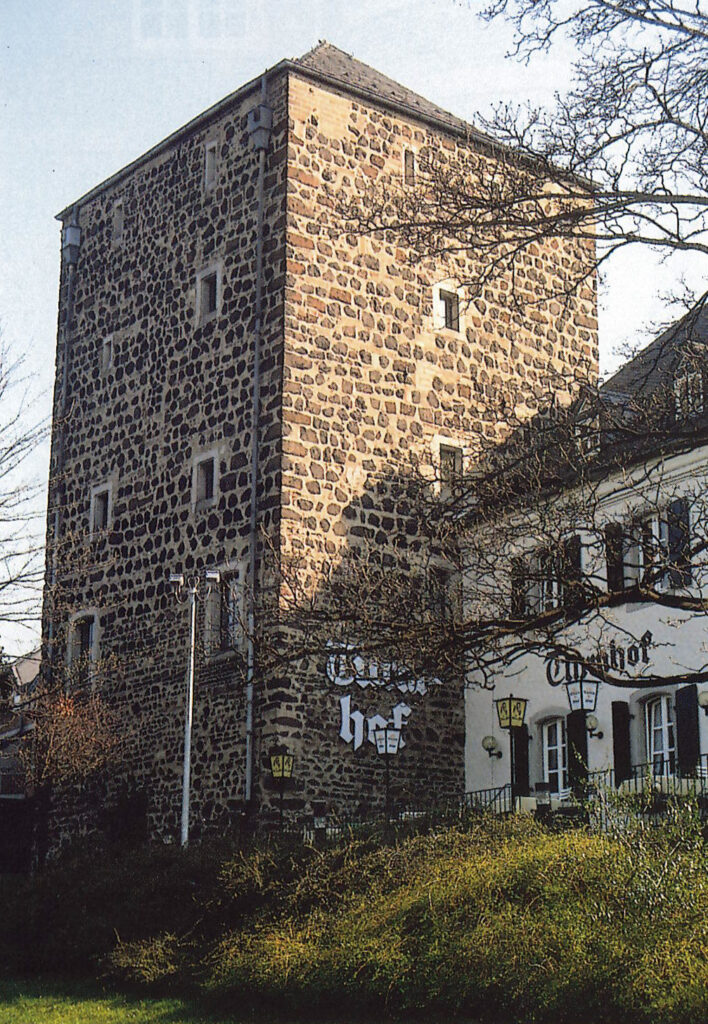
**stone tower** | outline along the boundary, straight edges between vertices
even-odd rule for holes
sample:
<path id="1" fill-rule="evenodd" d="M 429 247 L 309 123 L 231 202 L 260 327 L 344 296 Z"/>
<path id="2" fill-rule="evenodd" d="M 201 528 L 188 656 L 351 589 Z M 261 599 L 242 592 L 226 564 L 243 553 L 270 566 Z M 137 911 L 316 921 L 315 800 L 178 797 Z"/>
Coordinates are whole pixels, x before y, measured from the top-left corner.
<path id="1" fill-rule="evenodd" d="M 468 270 L 463 256 L 414 263 L 398 240 L 344 233 L 339 201 L 380 180 L 413 185 L 417 154 L 432 147 L 449 157 L 475 147 L 486 160 L 484 141 L 470 126 L 325 42 L 298 60 L 284 60 L 207 111 L 61 212 L 63 239 L 44 618 L 45 677 L 55 686 L 93 687 L 122 712 L 128 752 L 100 799 L 108 804 L 123 784 L 143 792 L 153 835 L 175 836 L 180 810 L 189 620 L 168 581 L 172 573 L 204 579 L 205 570 L 219 569 L 221 580 L 199 594 L 190 793 L 192 831 L 228 830 L 245 815 L 265 817 L 277 791 L 268 770 L 270 752 L 286 746 L 296 757 L 284 804 L 290 817 L 361 810 L 381 801 L 383 768 L 373 743 L 373 726 L 395 717 L 406 739 L 396 760 L 396 784 L 407 801 L 459 796 L 463 787 L 464 716 L 461 685 L 422 693 L 417 681 L 396 687 L 381 668 L 309 650 L 284 666 L 261 669 L 258 645 L 263 592 L 274 594 L 267 615 L 276 619 L 286 597 L 270 566 L 298 559 L 305 592 L 321 587 L 321 570 L 361 543 L 393 544 L 405 526 L 380 497 L 397 459 L 462 460 L 475 436 L 495 428 L 491 397 L 510 381 L 533 397 L 550 362 L 574 375 L 597 376 L 595 287 L 590 283 L 564 308 L 541 305 L 532 320 L 511 309 L 504 283 L 468 307 L 458 286 Z M 529 256 L 527 286 L 592 253 L 569 245 Z"/>

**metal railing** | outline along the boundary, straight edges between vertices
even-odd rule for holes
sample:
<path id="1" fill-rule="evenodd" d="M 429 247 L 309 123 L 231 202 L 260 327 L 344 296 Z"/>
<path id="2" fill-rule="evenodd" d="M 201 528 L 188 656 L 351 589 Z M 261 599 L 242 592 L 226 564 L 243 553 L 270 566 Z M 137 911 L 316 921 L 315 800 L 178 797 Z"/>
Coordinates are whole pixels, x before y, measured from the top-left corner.
<path id="1" fill-rule="evenodd" d="M 511 784 L 507 783 L 502 786 L 467 792 L 464 796 L 464 807 L 470 811 L 487 812 L 494 814 L 507 814 L 511 812 L 512 806 Z"/>
<path id="2" fill-rule="evenodd" d="M 600 786 L 617 790 L 618 793 L 675 796 L 708 797 L 708 754 L 700 756 L 694 765 L 689 768 L 680 767 L 675 757 L 663 759 L 656 757 L 653 761 L 631 766 L 629 773 L 625 778 L 618 779 L 614 769 L 589 773 L 587 778 L 588 788 L 591 794 L 594 789 Z"/>

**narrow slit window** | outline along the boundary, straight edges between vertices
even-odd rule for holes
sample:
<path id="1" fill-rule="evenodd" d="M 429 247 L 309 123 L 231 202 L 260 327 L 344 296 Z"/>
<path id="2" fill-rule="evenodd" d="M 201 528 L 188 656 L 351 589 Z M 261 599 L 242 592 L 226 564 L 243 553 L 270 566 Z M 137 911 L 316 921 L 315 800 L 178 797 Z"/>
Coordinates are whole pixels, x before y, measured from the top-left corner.
<path id="1" fill-rule="evenodd" d="M 204 502 L 212 500 L 215 495 L 215 461 L 213 457 L 209 457 L 197 463 L 195 470 L 196 474 L 195 489 L 196 502 Z"/>
<path id="2" fill-rule="evenodd" d="M 118 201 L 114 203 L 112 213 L 112 241 L 117 242 L 122 239 L 124 231 L 124 205 L 122 201 Z"/>
<path id="3" fill-rule="evenodd" d="M 218 276 L 216 270 L 204 275 L 200 280 L 199 308 L 201 321 L 214 315 L 217 311 L 218 297 Z"/>
<path id="4" fill-rule="evenodd" d="M 110 372 L 113 367 L 113 340 L 112 336 L 108 336 L 103 341 L 101 347 L 101 372 L 102 376 L 106 376 Z"/>
<path id="5" fill-rule="evenodd" d="M 110 501 L 110 492 L 108 488 L 98 491 L 94 494 L 93 503 L 92 532 L 99 532 L 107 529 L 109 525 Z"/>
<path id="6" fill-rule="evenodd" d="M 214 141 L 206 144 L 205 148 L 204 171 L 204 185 L 206 190 L 212 189 L 216 183 L 217 173 L 217 143 Z"/>
<path id="7" fill-rule="evenodd" d="M 463 467 L 463 454 L 461 448 L 454 446 L 441 444 L 439 451 L 441 491 L 445 494 L 453 494 L 459 492 L 462 479 Z"/>
<path id="8" fill-rule="evenodd" d="M 442 290 L 440 292 L 440 301 L 442 306 L 443 322 L 445 328 L 459 333 L 459 296 L 453 292 Z"/>
<path id="9" fill-rule="evenodd" d="M 413 150 L 409 149 L 404 149 L 404 184 L 407 186 L 414 186 L 416 175 L 415 154 Z"/>

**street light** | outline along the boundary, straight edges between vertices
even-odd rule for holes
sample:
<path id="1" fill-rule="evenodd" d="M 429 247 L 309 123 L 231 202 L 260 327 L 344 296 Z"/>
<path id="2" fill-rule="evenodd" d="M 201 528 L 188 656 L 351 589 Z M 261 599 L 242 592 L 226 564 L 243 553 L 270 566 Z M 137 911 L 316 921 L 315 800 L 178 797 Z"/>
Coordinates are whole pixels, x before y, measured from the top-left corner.
<path id="1" fill-rule="evenodd" d="M 510 749 L 510 766 L 511 800 L 512 811 L 515 807 L 516 791 L 515 768 L 515 759 L 513 729 L 523 727 L 528 700 L 514 697 L 511 693 L 508 697 L 495 700 L 499 727 L 509 731 Z"/>
<path id="2" fill-rule="evenodd" d="M 390 818 L 390 781 L 389 758 L 396 755 L 400 749 L 401 730 L 388 725 L 374 731 L 377 753 L 384 756 L 385 770 L 385 813 L 387 826 Z"/>
<path id="3" fill-rule="evenodd" d="M 187 845 L 189 837 L 191 754 L 195 668 L 196 634 L 196 611 L 199 580 L 197 575 L 187 578 L 182 573 L 171 573 L 168 581 L 175 589 L 176 600 L 180 603 L 189 602 L 190 635 L 185 716 L 182 793 L 180 844 L 183 848 Z M 211 583 L 219 583 L 220 577 L 218 570 L 209 569 L 205 573 L 208 595 Z"/>
<path id="4" fill-rule="evenodd" d="M 294 756 L 288 752 L 286 747 L 279 753 L 270 755 L 270 768 L 273 779 L 278 781 L 280 793 L 279 806 L 279 825 L 281 832 L 283 825 L 283 805 L 285 784 L 287 780 L 292 778 L 294 765 Z"/>

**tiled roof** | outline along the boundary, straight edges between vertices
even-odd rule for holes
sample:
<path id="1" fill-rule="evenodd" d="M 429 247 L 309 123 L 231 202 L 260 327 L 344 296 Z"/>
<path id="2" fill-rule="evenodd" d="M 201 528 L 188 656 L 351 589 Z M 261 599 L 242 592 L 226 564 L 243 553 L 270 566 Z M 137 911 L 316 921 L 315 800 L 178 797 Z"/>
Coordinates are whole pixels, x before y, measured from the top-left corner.
<path id="1" fill-rule="evenodd" d="M 457 132 L 473 134 L 478 137 L 484 137 L 482 133 L 466 122 L 355 58 L 326 41 L 322 41 L 301 57 L 294 60 L 293 64 L 308 70 L 328 80 L 340 82 L 345 87 L 362 92 L 382 102 L 405 108 L 427 120 L 432 120 Z"/>
<path id="2" fill-rule="evenodd" d="M 617 395 L 634 396 L 649 394 L 666 385 L 676 369 L 682 352 L 687 345 L 708 344 L 708 309 L 701 307 L 696 311 L 691 311 L 665 331 L 624 365 L 600 387 L 601 396 L 610 398 Z"/>

